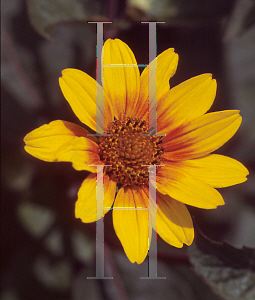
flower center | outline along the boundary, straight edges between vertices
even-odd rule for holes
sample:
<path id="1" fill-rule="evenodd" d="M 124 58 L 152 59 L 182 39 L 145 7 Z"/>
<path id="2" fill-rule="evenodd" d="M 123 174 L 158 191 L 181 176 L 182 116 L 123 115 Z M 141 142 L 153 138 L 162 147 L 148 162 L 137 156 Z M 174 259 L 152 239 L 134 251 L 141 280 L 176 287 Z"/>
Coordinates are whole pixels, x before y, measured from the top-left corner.
<path id="1" fill-rule="evenodd" d="M 162 145 L 163 141 L 162 137 L 154 136 L 149 136 L 147 128 L 146 121 L 142 121 L 137 118 L 127 118 L 124 120 L 114 120 L 110 125 L 107 131 L 108 136 L 101 136 L 98 151 L 100 158 L 106 165 L 111 165 L 105 167 L 105 172 L 109 175 L 110 179 L 124 186 L 129 186 L 136 185 L 139 187 L 143 185 L 149 185 L 149 170 L 148 165 L 160 164 L 164 151 L 164 149 Z"/>

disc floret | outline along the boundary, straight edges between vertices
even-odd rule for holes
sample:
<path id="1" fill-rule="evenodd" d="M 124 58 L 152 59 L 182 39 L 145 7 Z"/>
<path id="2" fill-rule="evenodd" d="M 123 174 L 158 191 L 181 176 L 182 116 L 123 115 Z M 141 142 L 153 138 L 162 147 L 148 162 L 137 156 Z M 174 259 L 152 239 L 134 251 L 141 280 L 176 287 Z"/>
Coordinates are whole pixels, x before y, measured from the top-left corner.
<path id="1" fill-rule="evenodd" d="M 105 173 L 109 175 L 110 179 L 124 186 L 130 186 L 134 185 L 141 186 L 149 184 L 149 170 L 148 165 L 159 165 L 163 155 L 164 149 L 162 145 L 163 141 L 162 137 L 148 135 L 148 133 L 146 121 L 133 117 L 122 120 L 114 120 L 110 125 L 107 131 L 108 135 L 100 137 L 100 142 L 98 152 L 101 160 L 106 165 L 105 169 Z"/>

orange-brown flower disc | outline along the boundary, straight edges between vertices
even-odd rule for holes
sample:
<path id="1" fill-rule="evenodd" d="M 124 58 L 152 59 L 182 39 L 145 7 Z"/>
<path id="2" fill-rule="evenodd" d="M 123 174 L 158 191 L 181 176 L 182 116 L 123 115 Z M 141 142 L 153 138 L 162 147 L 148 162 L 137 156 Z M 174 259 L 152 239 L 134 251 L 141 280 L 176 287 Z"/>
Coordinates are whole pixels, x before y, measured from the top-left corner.
<path id="1" fill-rule="evenodd" d="M 147 125 L 146 122 L 136 118 L 127 118 L 121 121 L 119 120 L 114 120 L 110 125 L 107 131 L 107 136 L 100 137 L 100 142 L 98 152 L 101 160 L 107 165 L 105 168 L 105 173 L 109 175 L 110 179 L 124 186 L 130 186 L 135 185 L 139 186 L 148 185 L 149 181 L 149 169 L 147 165 L 160 164 L 165 149 L 162 146 L 163 141 L 162 137 L 152 136 L 148 135 Z"/>

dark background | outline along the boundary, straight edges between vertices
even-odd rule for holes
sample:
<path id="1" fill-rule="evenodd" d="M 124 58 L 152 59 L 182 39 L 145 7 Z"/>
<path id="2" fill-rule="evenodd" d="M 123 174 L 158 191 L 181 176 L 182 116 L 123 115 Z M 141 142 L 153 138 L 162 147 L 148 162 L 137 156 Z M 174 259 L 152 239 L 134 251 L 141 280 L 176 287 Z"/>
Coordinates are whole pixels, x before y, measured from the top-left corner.
<path id="1" fill-rule="evenodd" d="M 95 276 L 95 236 L 96 224 L 83 224 L 74 217 L 74 207 L 79 186 L 88 173 L 75 171 L 69 163 L 47 163 L 29 156 L 24 150 L 23 138 L 27 133 L 43 124 L 59 119 L 80 124 L 62 95 L 57 80 L 63 68 L 77 68 L 96 78 L 96 24 L 87 24 L 85 20 L 54 20 L 49 27 L 40 28 L 40 9 L 34 8 L 31 1 L 14 0 L 2 2 L 2 79 L 1 92 L 2 96 L 1 117 L 2 198 L 1 213 L 1 273 L 2 285 L 1 300 L 88 299 L 215 299 L 219 299 L 193 271 L 186 249 L 175 249 L 158 238 L 158 276 L 166 276 L 168 280 L 139 280 L 139 276 L 147 276 L 147 260 L 141 265 L 133 265 L 127 259 L 113 229 L 111 212 L 105 216 L 105 268 L 108 276 L 113 276 L 115 280 L 87 280 L 86 276 Z M 157 26 L 157 54 L 171 47 L 179 54 L 179 63 L 176 75 L 170 80 L 170 85 L 174 86 L 191 77 L 204 73 L 212 73 L 218 84 L 217 96 L 211 111 L 240 108 L 243 122 L 236 135 L 217 152 L 234 158 L 242 162 L 250 171 L 249 180 L 244 184 L 220 190 L 226 203 L 224 207 L 209 211 L 188 207 L 196 226 L 209 238 L 218 242 L 226 241 L 236 247 L 255 247 L 255 182 L 254 169 L 255 133 L 254 129 L 255 103 L 255 28 L 251 17 L 253 6 L 247 11 L 242 4 L 248 1 L 207 1 L 205 5 L 200 1 L 182 1 L 141 2 L 131 1 L 97 1 L 88 13 L 87 20 L 113 20 L 113 24 L 105 26 L 105 38 L 119 38 L 128 44 L 133 51 L 139 64 L 148 64 L 148 25 L 140 24 L 139 20 L 166 20 L 166 24 Z M 81 5 L 86 9 L 89 2 L 80 0 Z"/>

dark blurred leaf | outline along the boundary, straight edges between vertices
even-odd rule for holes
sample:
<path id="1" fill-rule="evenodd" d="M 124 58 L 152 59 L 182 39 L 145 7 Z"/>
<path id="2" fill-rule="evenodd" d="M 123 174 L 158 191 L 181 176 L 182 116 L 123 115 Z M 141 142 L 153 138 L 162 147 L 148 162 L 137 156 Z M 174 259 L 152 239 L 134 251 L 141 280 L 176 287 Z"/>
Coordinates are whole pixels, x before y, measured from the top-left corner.
<path id="1" fill-rule="evenodd" d="M 167 279 L 151 280 L 141 279 L 139 278 L 148 276 L 148 263 L 147 259 L 143 264 L 131 264 L 123 252 L 114 252 L 114 260 L 118 269 L 130 299 L 140 299 L 153 300 L 157 299 L 186 300 L 220 300 L 211 290 L 190 268 L 189 264 L 186 265 L 168 261 L 168 263 L 158 258 L 157 265 L 157 276 L 162 277 Z M 106 291 L 110 290 L 111 286 L 107 283 Z M 110 299 L 121 299 L 115 296 Z M 115 280 L 115 275 L 113 275 L 113 276 Z M 169 251 L 169 244 L 168 249 Z"/>
<path id="2" fill-rule="evenodd" d="M 255 1 L 253 0 L 240 0 L 236 1 L 235 6 L 227 23 L 227 24 L 225 32 L 225 38 L 224 36 L 225 41 L 228 41 L 241 35 L 255 23 Z"/>
<path id="3" fill-rule="evenodd" d="M 188 250 L 189 257 L 196 273 L 201 276 L 216 293 L 225 299 L 246 300 L 255 300 L 255 249 L 243 247 L 242 249 L 238 249 L 226 243 L 217 243 L 210 240 L 198 232 L 197 231 L 196 241 Z"/>
<path id="4" fill-rule="evenodd" d="M 63 260 L 53 263 L 50 260 L 47 256 L 38 256 L 35 261 L 34 266 L 34 272 L 39 281 L 45 286 L 50 289 L 62 291 L 68 290 L 68 287 L 69 289 L 71 284 L 72 268 L 71 263 L 67 260 Z"/>
<path id="5" fill-rule="evenodd" d="M 91 261 L 93 257 L 95 252 L 94 245 L 93 241 L 83 232 L 78 230 L 74 231 L 71 237 L 72 239 L 72 247 L 74 254 L 76 258 L 77 259 L 85 264 L 90 262 Z"/>
<path id="6" fill-rule="evenodd" d="M 25 202 L 21 202 L 19 206 L 18 207 L 18 215 L 22 223 L 22 224 L 28 231 L 31 234 L 35 237 L 42 237 L 52 225 L 55 221 L 55 216 L 53 212 L 47 208 L 36 204 L 37 203 L 27 202 L 29 201 Z"/>
<path id="7" fill-rule="evenodd" d="M 97 0 L 92 1 L 66 0 L 27 0 L 28 10 L 30 20 L 35 29 L 46 38 L 50 38 L 52 31 L 56 25 L 67 22 L 78 22 L 82 21 L 85 22 L 94 20 L 99 14 L 100 16 L 101 2 Z"/>
<path id="8" fill-rule="evenodd" d="M 216 0 L 205 1 L 197 0 L 146 0 L 142 1 L 134 0 L 128 0 L 128 5 L 129 9 L 128 11 L 129 15 L 135 19 L 142 18 L 148 20 L 148 18 L 155 21 L 155 19 L 172 23 L 186 23 L 192 21 L 198 21 L 215 18 L 217 19 L 227 14 L 231 9 L 233 4 L 233 0 L 224 0 L 226 1 Z"/>

